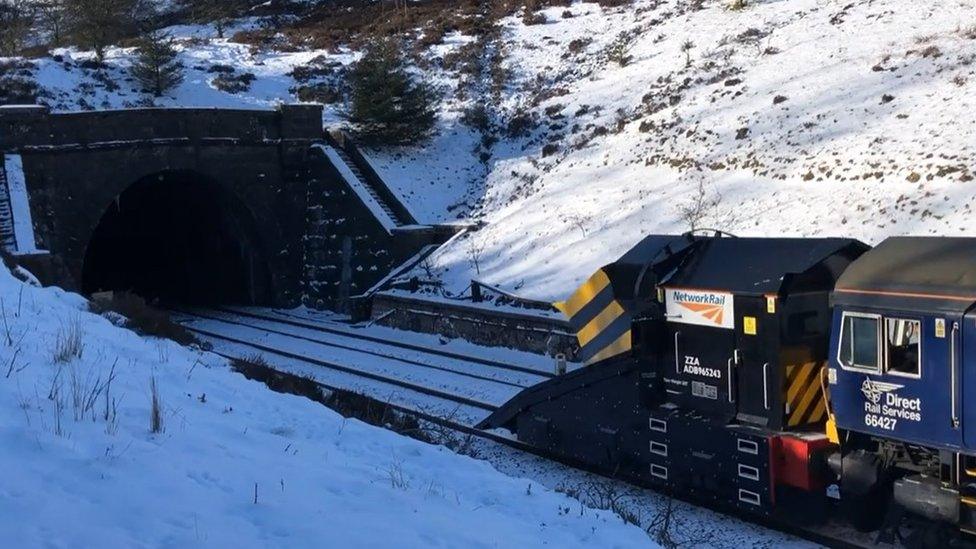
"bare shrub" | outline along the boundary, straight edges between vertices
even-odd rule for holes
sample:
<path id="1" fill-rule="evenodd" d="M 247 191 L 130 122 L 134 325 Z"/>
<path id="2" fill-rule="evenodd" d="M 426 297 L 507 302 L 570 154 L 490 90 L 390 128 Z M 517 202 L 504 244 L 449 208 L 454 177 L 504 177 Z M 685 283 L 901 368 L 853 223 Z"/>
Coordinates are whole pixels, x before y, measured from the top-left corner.
<path id="1" fill-rule="evenodd" d="M 940 58 L 943 54 L 940 48 L 934 44 L 929 46 L 928 46 L 921 51 L 920 54 L 923 58 Z"/>
<path id="2" fill-rule="evenodd" d="M 658 544 L 667 549 L 679 549 L 687 547 L 698 547 L 712 545 L 716 531 L 702 528 L 696 524 L 694 527 L 676 513 L 675 500 L 671 497 L 667 497 L 663 505 L 659 505 L 656 512 L 645 529 L 648 533 Z"/>
<path id="3" fill-rule="evenodd" d="M 570 42 L 567 47 L 568 52 L 573 55 L 578 54 L 584 51 L 588 45 L 592 43 L 592 38 L 586 37 L 574 39 Z"/>
<path id="4" fill-rule="evenodd" d="M 11 328 L 7 317 L 6 308 L 3 299 L 0 297 L 0 319 L 2 319 L 3 338 L 5 345 L 9 347 L 14 345 L 14 341 Z"/>
<path id="5" fill-rule="evenodd" d="M 538 25 L 547 23 L 547 18 L 544 13 L 538 12 L 533 12 L 532 10 L 526 9 L 522 18 L 523 24 L 527 26 Z"/>
<path id="6" fill-rule="evenodd" d="M 402 461 L 400 458 L 394 458 L 393 462 L 391 463 L 387 472 L 392 487 L 401 490 L 407 490 L 410 485 L 409 480 L 403 472 Z"/>
<path id="7" fill-rule="evenodd" d="M 73 360 L 81 357 L 84 349 L 84 334 L 80 319 L 76 317 L 70 320 L 67 324 L 63 324 L 57 333 L 53 355 L 53 359 L 55 363 L 67 363 Z"/>
<path id="8" fill-rule="evenodd" d="M 90 368 L 86 375 L 81 375 L 77 368 L 69 368 L 69 385 L 74 421 L 80 421 L 90 413 L 93 422 L 96 418 L 95 405 L 105 386 L 101 381 L 101 374 L 96 372 L 96 368 Z M 111 375 L 114 376 L 114 365 Z"/>
<path id="9" fill-rule="evenodd" d="M 111 393 L 112 383 L 115 378 L 115 370 L 118 360 L 117 358 L 111 369 L 108 377 L 104 385 L 104 389 L 102 392 L 104 395 L 104 410 L 102 417 L 106 424 L 105 430 L 107 434 L 114 435 L 118 429 L 118 406 L 120 401 L 113 397 Z"/>
<path id="10" fill-rule="evenodd" d="M 467 247 L 466 252 L 469 260 L 475 268 L 477 274 L 481 275 L 480 266 L 487 244 L 471 235 L 467 240 Z"/>
<path id="11" fill-rule="evenodd" d="M 18 60 L 4 61 L 0 60 L 0 105 L 15 104 L 32 104 L 41 102 L 41 99 L 47 96 L 47 92 L 38 85 L 33 74 L 33 65 L 26 62 L 31 68 L 16 68 L 23 66 Z"/>
<path id="12" fill-rule="evenodd" d="M 54 434 L 57 436 L 65 436 L 66 434 L 63 423 L 64 409 L 65 411 L 67 397 L 61 393 L 61 382 L 56 382 L 52 388 L 51 399 L 54 406 Z"/>
<path id="13" fill-rule="evenodd" d="M 715 213 L 719 206 L 722 199 L 721 195 L 716 192 L 710 192 L 703 175 L 697 174 L 697 184 L 693 192 L 692 196 L 678 207 L 678 211 L 679 219 L 687 225 L 690 231 L 695 231 L 702 228 L 702 222 Z"/>
<path id="14" fill-rule="evenodd" d="M 30 34 L 31 25 L 33 16 L 31 3 L 25 0 L 7 0 L 0 3 L 0 56 L 12 56 L 17 54 L 24 45 Z"/>
<path id="15" fill-rule="evenodd" d="M 20 352 L 19 346 L 14 352 L 11 357 L 8 365 L 6 373 L 5 378 L 10 378 L 14 374 L 18 374 L 29 366 L 29 363 L 26 363 L 18 367 L 17 366 L 17 359 Z"/>
<path id="16" fill-rule="evenodd" d="M 734 11 L 740 11 L 745 9 L 748 5 L 747 0 L 730 0 L 727 5 L 727 9 Z"/>
<path id="17" fill-rule="evenodd" d="M 329 83 L 321 82 L 319 83 L 301 85 L 291 88 L 290 91 L 296 96 L 299 101 L 326 104 L 340 103 L 343 99 L 342 91 L 334 85 Z"/>
<path id="18" fill-rule="evenodd" d="M 151 400 L 150 419 L 150 432 L 154 434 L 162 433 L 164 429 L 162 409 L 162 404 L 155 375 L 150 376 L 150 396 Z"/>
<path id="19" fill-rule="evenodd" d="M 687 68 L 691 67 L 692 63 L 691 56 L 691 51 L 694 49 L 695 45 L 691 40 L 687 40 L 681 44 L 681 51 L 686 55 L 686 60 L 685 67 Z"/>
<path id="20" fill-rule="evenodd" d="M 221 73 L 212 80 L 212 85 L 217 89 L 226 93 L 235 94 L 242 93 L 248 91 L 253 83 L 256 79 L 256 75 L 252 73 L 234 74 Z"/>

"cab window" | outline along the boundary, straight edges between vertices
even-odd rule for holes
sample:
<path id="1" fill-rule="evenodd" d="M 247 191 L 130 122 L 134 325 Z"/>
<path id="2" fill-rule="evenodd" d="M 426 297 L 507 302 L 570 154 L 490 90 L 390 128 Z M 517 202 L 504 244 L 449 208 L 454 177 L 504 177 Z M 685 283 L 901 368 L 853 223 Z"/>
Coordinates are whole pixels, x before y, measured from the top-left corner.
<path id="1" fill-rule="evenodd" d="M 896 375 L 915 376 L 920 375 L 920 339 L 921 325 L 920 321 L 894 318 L 885 318 L 885 345 L 886 367 L 888 372 Z"/>
<path id="2" fill-rule="evenodd" d="M 880 372 L 880 347 L 879 343 L 880 327 L 880 317 L 873 315 L 865 315 L 844 313 L 842 324 L 842 330 L 838 353 L 838 359 L 842 366 L 849 368 Z"/>

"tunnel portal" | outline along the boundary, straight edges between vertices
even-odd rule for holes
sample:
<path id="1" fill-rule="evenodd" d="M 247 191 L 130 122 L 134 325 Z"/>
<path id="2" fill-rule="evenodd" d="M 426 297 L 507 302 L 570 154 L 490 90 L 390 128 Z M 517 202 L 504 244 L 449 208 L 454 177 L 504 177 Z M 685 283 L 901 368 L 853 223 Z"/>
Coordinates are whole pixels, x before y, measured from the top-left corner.
<path id="1" fill-rule="evenodd" d="M 218 183 L 195 172 L 160 172 L 135 182 L 119 195 L 104 213 L 88 245 L 83 263 L 82 290 L 87 294 L 104 291 L 129 291 L 152 301 L 201 305 L 234 304 L 270 305 L 273 295 L 269 265 L 252 215 L 241 201 Z"/>

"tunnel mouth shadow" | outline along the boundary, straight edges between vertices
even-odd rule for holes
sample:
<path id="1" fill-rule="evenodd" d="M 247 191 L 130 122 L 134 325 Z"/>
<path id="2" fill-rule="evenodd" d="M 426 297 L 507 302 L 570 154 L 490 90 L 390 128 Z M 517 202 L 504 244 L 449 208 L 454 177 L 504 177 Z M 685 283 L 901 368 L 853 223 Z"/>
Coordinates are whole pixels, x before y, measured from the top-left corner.
<path id="1" fill-rule="evenodd" d="M 252 214 L 240 199 L 217 182 L 199 173 L 186 171 L 166 171 L 144 177 L 126 188 L 104 212 L 88 243 L 82 271 L 82 291 L 87 295 L 107 291 L 135 293 L 153 303 L 168 305 L 180 304 L 210 306 L 225 304 L 270 305 L 273 293 L 269 263 Z"/>

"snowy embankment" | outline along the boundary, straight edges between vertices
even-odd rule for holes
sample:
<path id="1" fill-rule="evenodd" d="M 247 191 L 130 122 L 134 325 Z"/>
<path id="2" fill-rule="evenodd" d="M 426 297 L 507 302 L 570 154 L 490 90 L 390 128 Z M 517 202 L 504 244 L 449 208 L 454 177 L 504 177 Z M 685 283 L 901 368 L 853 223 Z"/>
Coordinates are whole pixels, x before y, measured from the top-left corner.
<path id="1" fill-rule="evenodd" d="M 299 397 L 278 394 L 231 371 L 223 359 L 161 340 L 145 339 L 87 311 L 87 303 L 76 294 L 24 286 L 0 267 L 0 432 L 2 480 L 0 484 L 0 530 L 8 547 L 312 546 L 357 547 L 521 547 L 548 546 L 628 547 L 653 545 L 644 532 L 609 512 L 585 510 L 581 517 L 579 503 L 527 480 L 507 477 L 481 462 L 337 415 L 328 409 Z M 162 405 L 162 433 L 150 433 L 151 380 L 155 380 Z"/>

